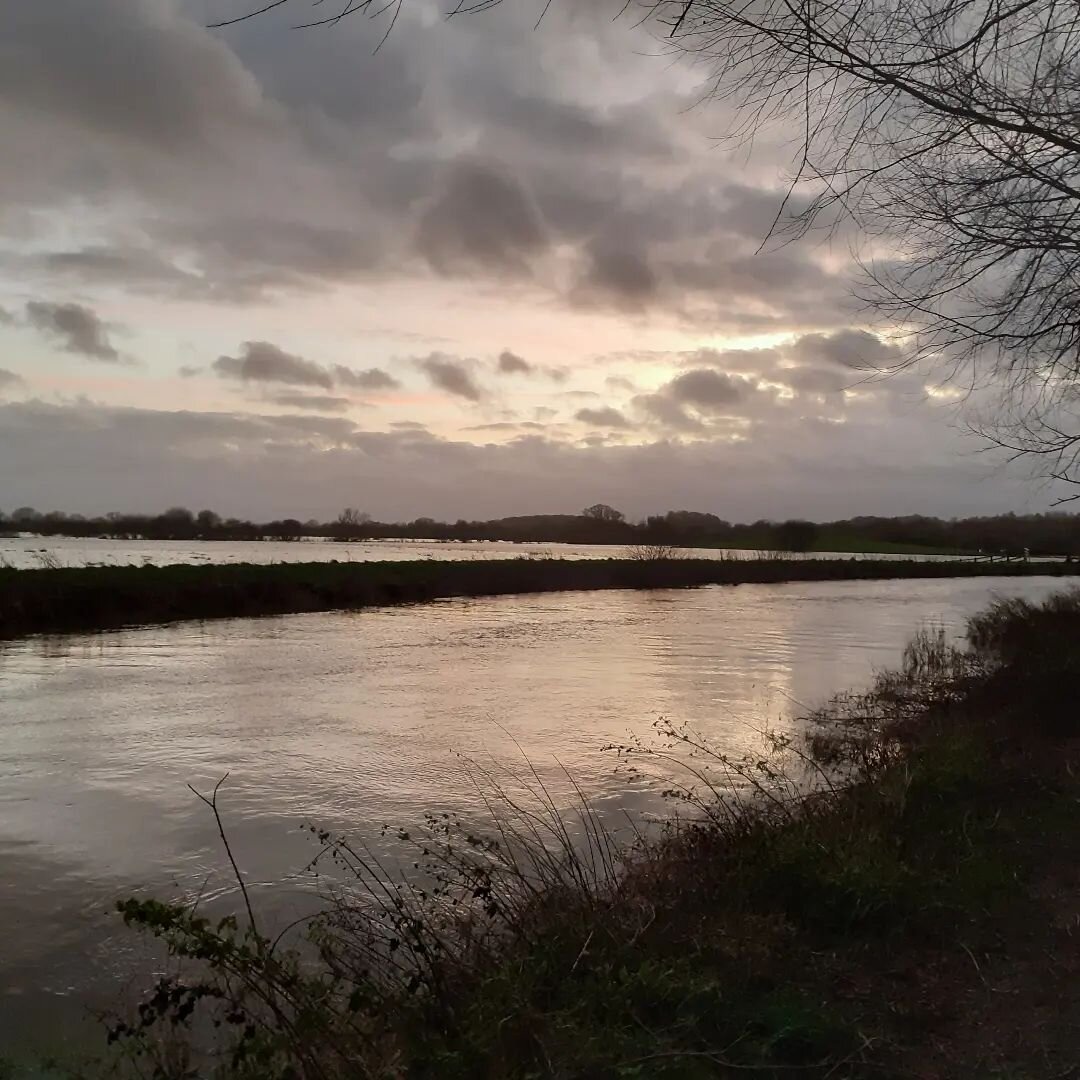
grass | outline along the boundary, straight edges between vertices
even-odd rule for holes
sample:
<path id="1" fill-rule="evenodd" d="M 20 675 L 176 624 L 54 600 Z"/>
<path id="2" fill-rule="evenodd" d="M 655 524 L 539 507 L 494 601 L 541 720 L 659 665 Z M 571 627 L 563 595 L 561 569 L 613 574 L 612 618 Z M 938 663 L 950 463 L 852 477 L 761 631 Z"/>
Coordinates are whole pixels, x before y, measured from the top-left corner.
<path id="1" fill-rule="evenodd" d="M 1078 716 L 1071 688 L 1080 666 L 1080 591 L 1038 605 L 1000 602 L 972 621 L 963 651 L 932 635 L 913 642 L 899 671 L 883 673 L 868 693 L 843 695 L 809 718 L 804 738 L 771 738 L 768 753 L 734 761 L 688 730 L 664 726 L 661 743 L 624 749 L 644 769 L 682 763 L 671 789 L 682 810 L 659 836 L 621 847 L 603 830 L 584 796 L 568 811 L 533 777 L 521 791 L 487 788 L 492 823 L 483 833 L 441 816 L 398 838 L 416 850 L 417 873 L 407 879 L 387 871 L 368 849 L 319 832 L 320 858 L 333 860 L 349 886 L 328 888 L 326 913 L 306 926 L 305 945 L 290 951 L 259 926 L 257 910 L 213 924 L 191 909 L 141 899 L 120 905 L 127 922 L 162 938 L 187 967 L 182 978 L 164 980 L 113 1033 L 118 1053 L 107 1069 L 160 1077 L 427 1078 L 821 1077 L 1068 1077 L 1080 1067 L 1080 871 Z"/>
<path id="2" fill-rule="evenodd" d="M 601 560 L 520 559 L 450 562 L 424 561 L 145 566 L 16 569 L 0 567 L 0 640 L 35 634 L 88 631 L 177 620 L 287 614 L 426 601 L 436 598 L 615 588 L 668 588 L 741 583 L 1041 575 L 1068 576 L 1080 573 L 1080 563 L 1001 563 L 807 559 L 704 559 L 632 558 Z"/>

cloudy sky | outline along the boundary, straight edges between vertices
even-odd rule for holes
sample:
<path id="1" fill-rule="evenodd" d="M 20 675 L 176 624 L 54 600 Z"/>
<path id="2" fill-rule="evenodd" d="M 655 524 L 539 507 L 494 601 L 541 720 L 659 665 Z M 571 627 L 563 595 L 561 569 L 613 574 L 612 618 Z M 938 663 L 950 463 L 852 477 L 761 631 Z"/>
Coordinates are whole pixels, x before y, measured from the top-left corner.
<path id="1" fill-rule="evenodd" d="M 650 31 L 605 2 L 555 4 L 535 29 L 543 5 L 513 0 L 486 14 L 445 20 L 437 0 L 406 0 L 391 35 L 376 52 L 387 23 L 355 15 L 330 29 L 290 30 L 312 12 L 307 0 L 290 0 L 268 16 L 214 31 L 207 25 L 243 11 L 249 0 L 53 0 L 6 5 L 0 55 L 0 509 L 153 510 L 178 503 L 246 516 L 327 517 L 352 504 L 384 519 L 568 512 L 602 499 L 634 515 L 687 507 L 741 519 L 915 513 L 957 514 L 1045 509 L 1055 493 L 987 454 L 959 427 L 957 393 L 913 370 L 883 380 L 873 372 L 903 360 L 902 346 L 851 299 L 849 237 L 758 249 L 778 208 L 790 136 L 781 126 L 758 139 L 751 152 L 722 142 L 729 119 L 722 105 L 702 103 L 705 73 L 671 56 Z"/>

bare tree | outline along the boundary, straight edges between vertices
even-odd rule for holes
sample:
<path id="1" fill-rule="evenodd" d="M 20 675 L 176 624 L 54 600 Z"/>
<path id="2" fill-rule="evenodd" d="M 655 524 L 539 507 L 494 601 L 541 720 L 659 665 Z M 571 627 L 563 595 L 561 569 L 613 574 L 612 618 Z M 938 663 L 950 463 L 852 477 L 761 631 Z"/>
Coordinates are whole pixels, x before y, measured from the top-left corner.
<path id="1" fill-rule="evenodd" d="M 1080 5 L 1066 0 L 645 0 L 674 43 L 709 65 L 712 95 L 734 105 L 734 138 L 751 136 L 774 120 L 801 130 L 792 184 L 774 227 L 774 235 L 798 236 L 814 226 L 852 219 L 870 243 L 864 246 L 865 297 L 911 336 L 911 358 L 932 358 L 951 375 L 991 380 L 1004 388 L 1003 410 L 982 430 L 1018 452 L 1050 455 L 1052 476 L 1078 482 L 1080 435 L 1075 415 L 1080 385 Z"/>
<path id="2" fill-rule="evenodd" d="M 679 549 L 673 544 L 655 542 L 657 543 L 641 543 L 628 546 L 625 550 L 623 557 L 628 560 L 638 562 L 654 562 L 671 560 L 677 557 Z"/>
<path id="3" fill-rule="evenodd" d="M 581 516 L 587 518 L 598 521 L 611 522 L 623 522 L 626 516 L 621 512 L 606 504 L 598 503 L 586 508 L 581 511 Z"/>
<path id="4" fill-rule="evenodd" d="M 361 539 L 366 535 L 368 526 L 371 521 L 370 514 L 348 506 L 339 515 L 334 524 L 334 534 L 340 539 Z"/>

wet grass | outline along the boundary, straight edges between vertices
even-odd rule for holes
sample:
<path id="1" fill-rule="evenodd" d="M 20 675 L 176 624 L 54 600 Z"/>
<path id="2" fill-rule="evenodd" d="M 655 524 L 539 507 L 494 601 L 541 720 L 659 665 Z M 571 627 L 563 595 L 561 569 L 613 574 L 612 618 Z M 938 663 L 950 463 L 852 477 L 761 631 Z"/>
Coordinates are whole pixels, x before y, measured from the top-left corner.
<path id="1" fill-rule="evenodd" d="M 667 726 L 660 744 L 625 749 L 642 767 L 679 758 L 687 781 L 672 784 L 682 810 L 660 837 L 617 847 L 582 797 L 570 811 L 537 782 L 526 793 L 490 790 L 491 827 L 479 831 L 440 817 L 398 838 L 416 847 L 417 877 L 387 872 L 368 849 L 322 833 L 317 842 L 353 887 L 328 891 L 326 913 L 307 926 L 307 951 L 290 952 L 256 928 L 257 910 L 213 925 L 192 909 L 143 900 L 121 904 L 125 920 L 162 938 L 187 967 L 184 977 L 165 980 L 114 1033 L 122 1053 L 107 1066 L 159 1077 L 427 1078 L 821 1077 L 1067 1077 L 1080 1067 L 1080 832 L 1080 714 L 1068 693 L 1030 699 L 1036 685 L 1071 685 L 1080 664 L 1080 592 L 1039 604 L 1001 602 L 971 622 L 966 650 L 927 635 L 912 643 L 899 670 L 882 674 L 869 693 L 843 695 L 809 718 L 805 738 L 773 738 L 761 756 L 733 760 L 689 731 Z"/>
<path id="2" fill-rule="evenodd" d="M 21 570 L 0 567 L 0 639 L 36 634 L 88 631 L 179 620 L 287 614 L 419 602 L 440 598 L 598 589 L 649 589 L 778 582 L 1043 575 L 1068 576 L 1080 573 L 1080 564 L 1048 563 L 925 562 L 898 560 L 828 560 L 809 557 L 713 560 L 654 559 L 568 560 L 526 558 L 460 562 L 411 561 L 352 563 L 306 563 L 97 567 Z"/>

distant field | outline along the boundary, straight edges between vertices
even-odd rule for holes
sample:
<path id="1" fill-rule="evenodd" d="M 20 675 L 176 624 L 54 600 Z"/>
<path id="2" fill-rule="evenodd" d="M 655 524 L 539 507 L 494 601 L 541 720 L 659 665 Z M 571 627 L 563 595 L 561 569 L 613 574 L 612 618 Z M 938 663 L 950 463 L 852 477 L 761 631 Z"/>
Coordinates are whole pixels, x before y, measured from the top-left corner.
<path id="1" fill-rule="evenodd" d="M 1063 577 L 1080 574 L 1080 563 L 994 563 L 967 561 L 836 560 L 807 557 L 792 559 L 712 559 L 606 560 L 514 559 L 468 562 L 401 561 L 397 562 L 251 564 L 88 567 L 27 570 L 0 569 L 0 639 L 34 634 L 88 631 L 177 620 L 272 615 L 420 602 L 442 598 L 575 590 L 672 588 L 778 582 L 1050 575 Z"/>

